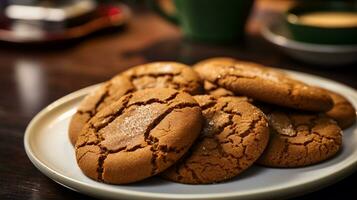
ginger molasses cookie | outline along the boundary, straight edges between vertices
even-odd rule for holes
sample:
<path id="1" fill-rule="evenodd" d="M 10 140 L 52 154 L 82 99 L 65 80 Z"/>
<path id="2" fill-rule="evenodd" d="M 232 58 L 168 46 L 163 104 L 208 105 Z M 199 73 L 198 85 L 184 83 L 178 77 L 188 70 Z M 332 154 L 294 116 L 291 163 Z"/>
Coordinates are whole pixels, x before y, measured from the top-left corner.
<path id="1" fill-rule="evenodd" d="M 134 85 L 137 90 L 148 88 L 170 88 L 184 91 L 190 94 L 198 94 L 202 92 L 202 82 L 198 74 L 192 69 L 188 66 L 180 63 L 172 62 L 153 62 L 135 67 L 123 72 L 123 75 L 127 76 Z"/>
<path id="2" fill-rule="evenodd" d="M 73 146 L 76 142 L 77 138 L 81 131 L 84 125 L 101 109 L 117 100 L 124 95 L 131 92 L 135 90 L 134 85 L 125 77 L 119 75 L 106 82 L 101 86 L 85 97 L 80 104 L 76 112 L 71 119 L 68 132 L 70 140 Z"/>
<path id="3" fill-rule="evenodd" d="M 341 147 L 342 143 L 342 131 L 335 121 L 323 114 L 302 113 L 295 111 L 278 110 L 280 109 L 266 111 L 263 109 L 269 120 L 270 132 L 270 140 L 268 146 L 258 161 L 258 163 L 266 166 L 277 167 L 298 167 L 305 166 L 321 162 L 335 155 Z"/>
<path id="4" fill-rule="evenodd" d="M 214 84 L 211 82 L 205 80 L 204 83 L 204 88 L 205 94 L 208 94 L 217 97 L 234 96 L 234 93 L 231 91 Z"/>
<path id="5" fill-rule="evenodd" d="M 191 184 L 204 184 L 224 181 L 236 176 L 249 167 L 255 162 L 262 153 L 268 142 L 269 137 L 267 120 L 265 116 L 260 110 L 243 99 L 235 97 L 223 97 L 217 98 L 207 95 L 194 96 L 201 107 L 205 122 L 203 128 L 199 137 L 186 155 L 172 167 L 161 174 L 165 178 L 177 182 Z"/>
<path id="6" fill-rule="evenodd" d="M 198 62 L 194 65 L 194 67 L 198 67 L 202 65 L 215 63 L 222 64 L 228 64 L 228 65 L 236 63 L 239 60 L 229 57 L 212 57 L 214 58 L 210 58 L 202 60 Z"/>
<path id="7" fill-rule="evenodd" d="M 175 163 L 190 147 L 199 134 L 201 129 L 202 118 L 201 109 L 193 97 L 184 92 L 171 89 L 147 89 L 138 91 L 124 96 L 98 113 L 86 124 L 77 140 L 76 147 L 76 158 L 79 166 L 85 175 L 95 180 L 113 184 L 122 184 L 136 182 L 159 173 Z"/>
<path id="8" fill-rule="evenodd" d="M 337 121 L 338 125 L 343 129 L 347 128 L 354 124 L 356 121 L 356 111 L 352 104 L 343 96 L 335 92 L 334 92 L 327 90 L 329 94 L 333 100 L 334 104 L 333 108 L 327 112 L 326 113 L 327 115 Z"/>
<path id="9" fill-rule="evenodd" d="M 207 94 L 212 95 L 216 97 L 229 96 L 234 96 L 234 93 L 231 91 L 217 85 L 209 81 L 205 80 L 204 81 L 204 88 L 205 94 Z M 195 64 L 194 67 L 198 67 L 202 65 L 213 63 L 215 63 L 222 64 L 220 63 L 229 64 L 233 64 L 237 62 L 237 60 L 233 58 L 227 57 L 213 57 L 215 58 L 211 58 L 203 60 Z"/>
<path id="10" fill-rule="evenodd" d="M 208 62 L 205 64 L 195 66 L 195 69 L 200 75 L 202 79 L 206 80 L 218 86 L 233 92 L 237 95 L 241 95 L 265 102 L 282 106 L 312 111 L 327 111 L 332 108 L 333 103 L 331 97 L 324 91 L 319 88 L 308 85 L 291 78 L 286 74 L 272 68 L 261 66 L 257 64 L 248 62 L 237 61 L 236 63 L 232 64 L 224 62 Z"/>
<path id="11" fill-rule="evenodd" d="M 171 88 L 184 91 L 193 94 L 197 94 L 203 91 L 202 81 L 201 80 L 196 72 L 186 65 L 174 62 L 155 62 L 134 67 L 118 75 L 114 78 L 106 83 L 84 99 L 81 103 L 76 113 L 72 118 L 70 123 L 69 132 L 70 141 L 74 145 L 79 134 L 85 123 L 89 121 L 92 116 L 93 116 L 104 107 L 117 100 L 122 96 L 127 93 L 148 88 Z"/>

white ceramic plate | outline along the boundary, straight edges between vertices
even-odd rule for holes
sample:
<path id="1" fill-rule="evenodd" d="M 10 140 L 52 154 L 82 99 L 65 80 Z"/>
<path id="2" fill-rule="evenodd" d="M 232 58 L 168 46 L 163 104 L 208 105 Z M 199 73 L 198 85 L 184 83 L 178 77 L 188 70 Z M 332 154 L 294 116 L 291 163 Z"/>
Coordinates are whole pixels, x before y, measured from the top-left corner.
<path id="1" fill-rule="evenodd" d="M 317 44 L 301 42 L 292 39 L 290 32 L 285 22 L 283 21 L 282 16 L 277 16 L 272 20 L 262 27 L 261 32 L 262 36 L 268 41 L 274 44 L 284 51 L 287 54 L 295 58 L 309 63 L 327 66 L 332 66 L 348 64 L 352 63 L 357 61 L 357 45 L 331 45 Z"/>
<path id="2" fill-rule="evenodd" d="M 44 109 L 31 121 L 26 130 L 24 141 L 26 153 L 35 166 L 45 175 L 62 185 L 78 192 L 96 197 L 115 199 L 217 199 L 263 199 L 295 196 L 319 189 L 339 180 L 353 172 L 357 167 L 357 129 L 356 125 L 344 131 L 343 150 L 334 158 L 322 163 L 308 167 L 292 169 L 277 169 L 254 166 L 236 178 L 228 182 L 209 185 L 188 185 L 169 182 L 158 178 L 154 178 L 130 185 L 112 185 L 96 182 L 83 175 L 76 163 L 74 152 L 67 135 L 69 120 L 79 103 L 86 94 L 98 86 L 91 86 L 68 95 L 56 101 Z M 289 72 L 295 77 L 306 82 L 339 92 L 348 98 L 357 108 L 357 92 L 352 88 L 330 80 L 298 72 Z"/>

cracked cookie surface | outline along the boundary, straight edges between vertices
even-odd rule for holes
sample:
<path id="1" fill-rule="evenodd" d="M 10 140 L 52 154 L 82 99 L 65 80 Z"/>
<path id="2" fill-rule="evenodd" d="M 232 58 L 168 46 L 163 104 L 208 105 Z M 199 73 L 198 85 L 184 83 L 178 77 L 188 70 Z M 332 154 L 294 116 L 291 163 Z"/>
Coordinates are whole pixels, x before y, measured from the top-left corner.
<path id="1" fill-rule="evenodd" d="M 202 79 L 206 80 L 218 86 L 233 92 L 237 95 L 241 95 L 272 104 L 311 111 L 327 111 L 332 108 L 333 103 L 331 97 L 324 91 L 319 88 L 308 85 L 293 79 L 284 73 L 272 68 L 266 67 L 258 64 L 247 62 L 238 61 L 234 63 L 228 62 L 227 61 L 221 62 L 213 61 L 215 62 L 205 62 L 199 65 L 195 65 L 194 69 L 198 72 Z"/>
<path id="2" fill-rule="evenodd" d="M 172 62 L 154 62 L 134 67 L 124 72 L 123 71 L 123 75 L 128 77 L 135 86 L 137 90 L 149 88 L 170 88 L 183 91 L 193 95 L 200 94 L 203 90 L 202 86 L 202 82 L 198 74 L 192 69 L 188 66 L 180 63 Z"/>
<path id="3" fill-rule="evenodd" d="M 216 97 L 231 96 L 235 96 L 233 92 L 229 90 L 219 86 L 209 81 L 205 80 L 203 82 L 203 86 L 205 93 Z M 200 67 L 198 66 L 204 65 L 208 63 L 216 63 L 220 64 L 221 63 L 229 64 L 233 64 L 238 61 L 237 60 L 233 58 L 227 57 L 213 57 L 215 58 L 211 58 L 203 60 L 198 62 L 192 67 L 196 68 Z"/>
<path id="4" fill-rule="evenodd" d="M 189 184 L 205 184 L 219 182 L 231 179 L 246 169 L 253 164 L 263 151 L 268 142 L 269 137 L 267 120 L 265 116 L 260 110 L 243 99 L 235 97 L 222 97 L 218 98 L 208 95 L 200 95 L 194 97 L 201 106 L 204 119 L 204 125 L 199 137 L 184 157 L 173 166 L 161 174 L 165 178 L 177 182 Z"/>
<path id="5" fill-rule="evenodd" d="M 77 111 L 71 119 L 69 130 L 69 137 L 72 144 L 75 144 L 78 136 L 85 123 L 89 121 L 96 113 L 106 106 L 107 106 L 117 100 L 124 95 L 131 92 L 148 88 L 171 88 L 184 91 L 193 94 L 197 94 L 203 91 L 202 86 L 202 82 L 197 73 L 186 65 L 174 62 L 156 62 L 134 67 L 116 76 L 94 91 L 82 101 Z"/>
<path id="6" fill-rule="evenodd" d="M 334 104 L 333 108 L 327 112 L 326 111 L 326 115 L 332 118 L 337 121 L 338 125 L 343 129 L 345 129 L 349 127 L 355 123 L 356 121 L 356 111 L 353 105 L 343 96 L 335 92 L 330 91 L 326 90 L 329 94 L 333 100 Z"/>
<path id="7" fill-rule="evenodd" d="M 270 108 L 266 109 L 262 109 L 267 116 L 269 121 L 270 131 L 270 140 L 268 146 L 260 158 L 257 162 L 262 165 L 274 167 L 298 167 L 305 166 L 321 162 L 333 156 L 338 152 L 342 145 L 342 131 L 335 121 L 323 114 L 317 114 L 305 113 L 289 110 L 289 111 Z"/>
<path id="8" fill-rule="evenodd" d="M 109 106 L 99 112 L 86 124 L 77 140 L 76 147 L 76 156 L 77 162 L 83 173 L 89 177 L 95 180 L 113 184 L 124 184 L 139 181 L 163 171 L 174 163 L 187 151 L 199 134 L 201 129 L 202 119 L 201 109 L 196 101 L 187 93 L 171 89 L 145 89 L 124 96 Z"/>
<path id="9" fill-rule="evenodd" d="M 68 131 L 69 137 L 72 145 L 75 145 L 77 139 L 82 129 L 87 122 L 100 110 L 117 100 L 124 95 L 131 92 L 135 90 L 134 85 L 130 81 L 130 80 L 119 75 L 114 77 L 110 80 L 106 82 L 98 88 L 85 97 L 80 104 L 76 112 L 71 119 Z"/>
<path id="10" fill-rule="evenodd" d="M 233 92 L 224 88 L 218 86 L 213 83 L 206 80 L 204 82 L 204 88 L 205 94 L 211 95 L 217 97 L 222 97 L 235 96 Z"/>

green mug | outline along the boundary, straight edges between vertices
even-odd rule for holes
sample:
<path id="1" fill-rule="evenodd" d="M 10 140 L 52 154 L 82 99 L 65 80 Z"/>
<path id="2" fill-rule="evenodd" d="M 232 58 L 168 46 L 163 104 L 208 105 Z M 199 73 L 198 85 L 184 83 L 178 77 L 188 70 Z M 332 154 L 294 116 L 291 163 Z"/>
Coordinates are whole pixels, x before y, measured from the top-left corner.
<path id="1" fill-rule="evenodd" d="M 173 0 L 177 12 L 170 14 L 164 11 L 158 3 L 158 1 L 153 2 L 153 5 L 156 11 L 170 21 L 174 22 L 180 26 L 186 38 L 198 41 L 221 42 L 231 42 L 243 40 L 245 29 L 245 25 L 254 1 L 252 0 Z"/>

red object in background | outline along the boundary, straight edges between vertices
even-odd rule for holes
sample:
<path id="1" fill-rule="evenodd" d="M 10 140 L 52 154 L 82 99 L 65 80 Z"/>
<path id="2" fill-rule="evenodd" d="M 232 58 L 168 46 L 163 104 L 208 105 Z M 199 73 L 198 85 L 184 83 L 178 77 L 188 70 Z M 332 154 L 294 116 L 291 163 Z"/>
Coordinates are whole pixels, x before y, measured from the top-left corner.
<path id="1" fill-rule="evenodd" d="M 114 16 L 120 14 L 122 12 L 120 8 L 119 7 L 109 6 L 110 7 L 106 8 L 107 12 L 107 15 L 110 16 Z"/>

